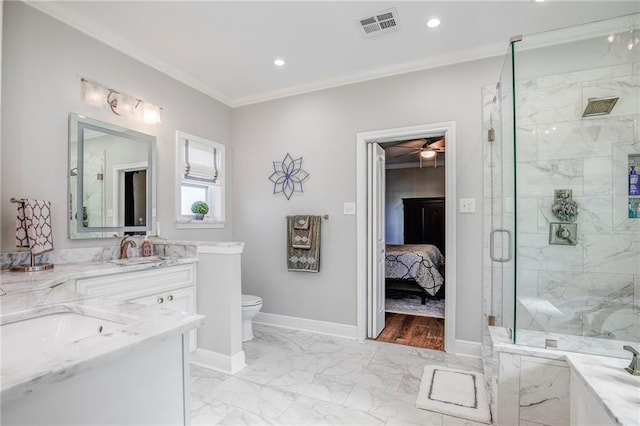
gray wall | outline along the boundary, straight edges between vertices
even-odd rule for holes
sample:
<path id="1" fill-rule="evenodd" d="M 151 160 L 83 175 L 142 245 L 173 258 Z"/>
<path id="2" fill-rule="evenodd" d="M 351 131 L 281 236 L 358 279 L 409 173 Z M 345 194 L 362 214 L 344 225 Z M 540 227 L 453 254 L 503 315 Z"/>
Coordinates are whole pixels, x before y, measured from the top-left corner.
<path id="1" fill-rule="evenodd" d="M 231 109 L 203 94 L 43 14 L 20 2 L 5 2 L 4 7 L 4 38 L 3 43 L 2 104 L 12 106 L 2 110 L 2 136 L 1 223 L 2 251 L 14 251 L 15 206 L 8 202 L 11 197 L 30 197 L 51 200 L 55 248 L 64 248 L 112 245 L 115 241 L 105 240 L 72 241 L 67 239 L 66 205 L 67 201 L 67 141 L 68 113 L 74 112 L 157 136 L 157 217 L 161 224 L 162 236 L 176 239 L 227 240 L 231 239 L 231 202 L 227 203 L 228 226 L 222 230 L 176 230 L 174 213 L 175 185 L 175 131 L 179 129 L 227 145 L 228 176 L 231 176 Z M 116 116 L 108 110 L 87 106 L 80 99 L 80 79 L 81 75 L 163 107 L 162 124 L 158 126 L 147 125 Z M 232 189 L 229 179 L 226 184 L 228 200 Z"/>
<path id="2" fill-rule="evenodd" d="M 342 215 L 343 201 L 356 201 L 355 136 L 357 132 L 455 120 L 457 125 L 457 194 L 463 198 L 481 198 L 481 87 L 496 81 L 503 58 L 495 58 L 381 79 L 239 108 L 233 110 L 127 56 L 20 3 L 9 2 L 5 3 L 2 87 L 2 104 L 12 106 L 2 112 L 2 168 L 1 199 L 2 251 L 13 250 L 14 207 L 6 201 L 12 196 L 47 198 L 53 202 L 54 245 L 59 248 L 111 245 L 113 241 L 71 241 L 66 238 L 67 113 L 75 112 L 158 136 L 158 217 L 165 238 L 220 240 L 233 239 L 246 242 L 242 273 L 244 291 L 264 296 L 264 312 L 356 325 L 356 217 Z M 176 128 L 228 145 L 227 217 L 230 223 L 224 230 L 178 231 L 174 228 L 174 148 Z M 456 339 L 480 341 L 481 218 L 479 214 L 457 215 L 458 285 Z M 320 274 L 287 273 L 284 252 L 284 215 L 298 213 L 330 214 L 330 219 L 323 222 L 322 266 Z M 155 127 L 122 120 L 107 111 L 88 107 L 80 101 L 80 76 L 84 76 L 164 106 L 162 125 Z M 303 156 L 303 168 L 311 174 L 304 186 L 304 194 L 296 194 L 290 201 L 272 193 L 272 184 L 266 179 L 272 173 L 272 161 L 281 161 L 288 151 L 295 158 Z"/>
<path id="3" fill-rule="evenodd" d="M 243 291 L 264 297 L 263 312 L 352 325 L 356 325 L 356 217 L 342 215 L 343 202 L 356 200 L 356 133 L 366 131 L 455 120 L 457 135 L 457 197 L 481 200 L 482 194 L 481 115 L 481 86 L 497 81 L 503 58 L 493 58 L 335 88 L 239 108 L 234 111 L 233 137 L 234 145 L 234 239 L 246 242 L 243 258 Z M 479 213 L 456 215 L 457 237 L 457 296 L 456 339 L 481 341 L 481 256 L 482 250 L 481 217 Z M 285 215 L 302 213 L 331 214 L 331 219 L 323 222 L 321 271 L 317 274 L 287 272 L 285 260 Z M 282 195 L 272 195 L 273 186 L 267 179 L 272 171 L 272 161 L 280 161 L 288 151 L 295 158 L 303 156 L 303 168 L 311 175 L 304 185 L 304 194 L 297 194 L 288 201 Z"/>
<path id="4" fill-rule="evenodd" d="M 403 198 L 430 197 L 445 197 L 445 166 L 435 168 L 431 165 L 425 167 L 390 169 L 386 169 L 385 202 L 385 237 L 387 244 L 404 244 L 404 221 Z"/>

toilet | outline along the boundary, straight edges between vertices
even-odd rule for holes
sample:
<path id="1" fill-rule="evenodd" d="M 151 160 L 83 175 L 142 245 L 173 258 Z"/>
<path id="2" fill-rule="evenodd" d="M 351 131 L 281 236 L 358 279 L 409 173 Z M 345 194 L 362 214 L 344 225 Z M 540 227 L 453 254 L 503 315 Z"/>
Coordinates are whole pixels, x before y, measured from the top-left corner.
<path id="1" fill-rule="evenodd" d="M 252 329 L 252 320 L 261 309 L 262 307 L 262 298 L 257 296 L 252 295 L 242 294 L 242 341 L 245 342 L 253 339 L 254 335 Z"/>

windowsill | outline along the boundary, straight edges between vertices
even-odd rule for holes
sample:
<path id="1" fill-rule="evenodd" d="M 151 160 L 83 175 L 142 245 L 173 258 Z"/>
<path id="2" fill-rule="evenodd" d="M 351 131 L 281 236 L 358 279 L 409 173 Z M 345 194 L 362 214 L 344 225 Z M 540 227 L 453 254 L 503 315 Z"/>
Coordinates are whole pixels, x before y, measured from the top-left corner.
<path id="1" fill-rule="evenodd" d="M 199 229 L 208 228 L 213 229 L 215 228 L 220 229 L 225 227 L 226 222 L 222 221 L 215 221 L 211 219 L 198 220 L 192 219 L 177 219 L 176 222 L 176 229 Z"/>

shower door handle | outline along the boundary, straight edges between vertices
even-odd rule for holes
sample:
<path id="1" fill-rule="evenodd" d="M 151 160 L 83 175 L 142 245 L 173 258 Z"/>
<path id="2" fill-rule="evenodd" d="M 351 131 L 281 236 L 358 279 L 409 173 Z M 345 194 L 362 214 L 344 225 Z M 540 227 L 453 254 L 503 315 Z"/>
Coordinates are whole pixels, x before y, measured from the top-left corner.
<path id="1" fill-rule="evenodd" d="M 511 231 L 504 229 L 496 229 L 491 231 L 490 236 L 490 257 L 492 261 L 504 263 L 509 262 L 512 258 L 511 233 Z M 507 235 L 507 257 L 496 257 L 494 252 L 494 248 L 495 236 L 496 233 L 503 233 Z"/>

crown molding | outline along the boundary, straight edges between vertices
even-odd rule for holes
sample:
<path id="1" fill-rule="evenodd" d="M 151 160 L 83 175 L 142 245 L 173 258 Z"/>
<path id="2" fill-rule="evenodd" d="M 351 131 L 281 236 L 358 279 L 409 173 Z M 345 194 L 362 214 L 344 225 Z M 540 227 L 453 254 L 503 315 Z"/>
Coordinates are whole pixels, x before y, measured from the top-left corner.
<path id="1" fill-rule="evenodd" d="M 399 64 L 333 79 L 324 80 L 244 97 L 234 98 L 194 78 L 189 74 L 134 46 L 125 39 L 111 32 L 94 27 L 66 8 L 62 7 L 55 3 L 35 0 L 23 0 L 25 4 L 139 61 L 199 91 L 228 106 L 235 108 L 317 91 L 398 75 L 428 69 L 502 55 L 507 51 L 504 43 L 443 55 L 422 60 Z"/>
<path id="2" fill-rule="evenodd" d="M 286 89 L 236 99 L 231 103 L 234 108 L 332 88 L 419 71 L 453 65 L 507 54 L 510 42 L 505 40 L 505 43 L 499 43 L 438 56 L 411 62 L 404 63 L 329 80 L 291 87 Z M 527 50 L 556 45 L 606 35 L 612 31 L 617 32 L 628 31 L 630 27 L 638 28 L 640 24 L 640 14 L 637 13 L 614 18 L 521 36 L 516 36 L 523 41 L 521 49 Z"/>
<path id="3" fill-rule="evenodd" d="M 26 4 L 119 51 L 232 108 L 236 108 L 298 95 L 419 71 L 505 55 L 509 45 L 508 41 L 427 58 L 325 80 L 318 81 L 242 97 L 233 97 L 193 77 L 189 74 L 134 46 L 127 40 L 109 31 L 93 27 L 72 12 L 52 2 L 33 0 L 22 0 Z M 623 31 L 634 23 L 637 28 L 640 14 L 634 14 L 616 18 L 523 36 L 522 50 L 525 50 L 565 43 L 581 39 L 603 35 L 611 31 Z"/>
<path id="4" fill-rule="evenodd" d="M 508 43 L 501 43 L 452 53 L 380 68 L 333 79 L 324 80 L 260 94 L 236 99 L 232 103 L 232 108 L 240 107 L 307 93 L 389 77 L 430 69 L 504 55 L 507 50 Z"/>

